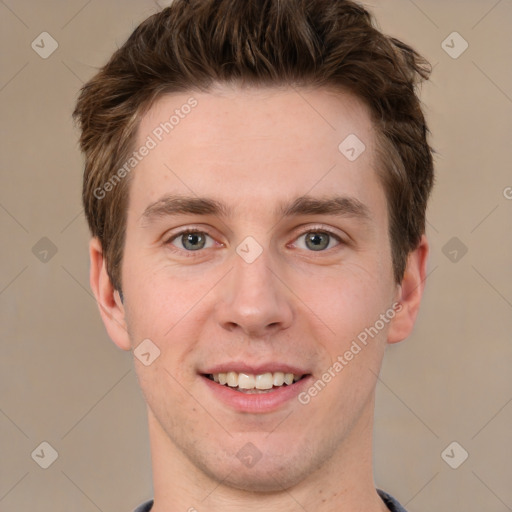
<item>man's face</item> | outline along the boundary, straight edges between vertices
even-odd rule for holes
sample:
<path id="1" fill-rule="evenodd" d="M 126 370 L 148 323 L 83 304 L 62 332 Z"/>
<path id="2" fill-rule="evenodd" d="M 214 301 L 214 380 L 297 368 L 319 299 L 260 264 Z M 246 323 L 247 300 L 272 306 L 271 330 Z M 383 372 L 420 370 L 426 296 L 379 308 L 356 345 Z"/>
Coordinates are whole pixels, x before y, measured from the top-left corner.
<path id="1" fill-rule="evenodd" d="M 320 90 L 268 89 L 219 89 L 212 93 L 174 94 L 160 99 L 142 119 L 135 148 L 145 144 L 149 135 L 157 144 L 132 172 L 122 275 L 125 315 L 132 348 L 149 338 L 161 353 L 148 367 L 136 360 L 136 368 L 156 436 L 171 449 L 180 453 L 205 475 L 241 489 L 272 490 L 295 485 L 331 459 L 350 456 L 352 444 L 370 432 L 375 384 L 392 319 L 355 350 L 353 341 L 390 310 L 399 288 L 393 281 L 386 198 L 375 171 L 374 136 L 367 109 L 352 96 Z M 293 373 L 302 380 L 260 392 L 244 392 L 211 380 L 231 371 L 231 384 L 236 383 L 236 373 L 246 373 L 238 383 L 252 387 L 256 380 L 264 387 L 282 382 L 281 373 Z M 225 206 L 224 211 L 205 213 L 199 210 L 175 214 L 170 200 L 179 196 L 214 201 Z M 338 209 L 309 209 L 295 200 L 306 197 L 315 200 L 337 199 Z M 354 161 L 351 149 L 337 147 L 352 133 L 367 147 Z M 181 118 L 167 134 L 156 128 L 179 109 Z M 331 368 L 331 380 L 316 393 L 307 391 Z M 196 107 L 180 109 L 193 96 Z M 332 366 L 341 359 L 346 362 L 337 371 Z M 343 356 L 352 347 L 353 359 Z M 295 211 L 284 211 L 295 203 Z"/>

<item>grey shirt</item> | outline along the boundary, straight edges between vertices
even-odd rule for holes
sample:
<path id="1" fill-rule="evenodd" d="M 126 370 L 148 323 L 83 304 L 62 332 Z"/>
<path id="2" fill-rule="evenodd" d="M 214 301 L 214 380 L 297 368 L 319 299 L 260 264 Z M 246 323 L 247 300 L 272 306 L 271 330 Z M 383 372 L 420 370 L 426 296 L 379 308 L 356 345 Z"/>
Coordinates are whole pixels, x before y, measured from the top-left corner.
<path id="1" fill-rule="evenodd" d="M 385 492 L 379 489 L 377 489 L 378 494 L 382 499 L 390 511 L 391 512 L 407 512 L 400 504 L 400 503 L 391 496 Z M 153 500 L 150 500 L 137 508 L 134 512 L 150 512 L 151 508 L 153 504 Z"/>

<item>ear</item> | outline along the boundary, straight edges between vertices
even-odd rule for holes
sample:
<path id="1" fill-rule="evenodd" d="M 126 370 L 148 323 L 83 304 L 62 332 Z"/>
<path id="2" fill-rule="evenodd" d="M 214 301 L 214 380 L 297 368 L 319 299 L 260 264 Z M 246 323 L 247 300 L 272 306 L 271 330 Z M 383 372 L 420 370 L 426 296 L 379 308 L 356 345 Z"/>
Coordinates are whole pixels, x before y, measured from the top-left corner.
<path id="1" fill-rule="evenodd" d="M 417 248 L 409 254 L 403 278 L 397 293 L 396 300 L 400 305 L 395 309 L 396 314 L 390 323 L 390 327 L 388 331 L 388 343 L 394 343 L 402 341 L 410 335 L 413 329 L 419 309 L 422 296 L 425 284 L 427 259 L 429 252 L 429 245 L 426 236 L 423 235 Z"/>
<path id="2" fill-rule="evenodd" d="M 130 350 L 131 346 L 126 326 L 125 317 L 125 310 L 118 293 L 113 287 L 106 268 L 106 262 L 104 258 L 101 244 L 98 238 L 94 236 L 89 243 L 90 269 L 90 285 L 97 302 L 103 322 L 110 337 L 117 346 L 124 350 Z"/>

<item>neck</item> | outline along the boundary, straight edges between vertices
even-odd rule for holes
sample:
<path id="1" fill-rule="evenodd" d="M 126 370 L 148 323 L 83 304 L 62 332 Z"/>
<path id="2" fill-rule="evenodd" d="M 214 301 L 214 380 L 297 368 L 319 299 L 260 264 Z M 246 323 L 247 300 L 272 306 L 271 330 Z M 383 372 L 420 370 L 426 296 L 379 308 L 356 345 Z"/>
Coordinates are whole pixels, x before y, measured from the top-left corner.
<path id="1" fill-rule="evenodd" d="M 308 474 L 306 478 L 290 486 L 282 487 L 280 491 L 258 492 L 237 489 L 222 482 L 229 476 L 219 474 L 217 479 L 211 477 L 194 465 L 191 461 L 172 441 L 148 408 L 148 415 L 153 469 L 154 501 L 152 512 L 261 512 L 265 511 L 296 512 L 311 510 L 318 512 L 390 512 L 376 492 L 372 469 L 372 433 L 374 402 L 374 396 L 341 445 L 335 448 L 329 460 Z M 274 477 L 279 482 L 279 472 Z"/>

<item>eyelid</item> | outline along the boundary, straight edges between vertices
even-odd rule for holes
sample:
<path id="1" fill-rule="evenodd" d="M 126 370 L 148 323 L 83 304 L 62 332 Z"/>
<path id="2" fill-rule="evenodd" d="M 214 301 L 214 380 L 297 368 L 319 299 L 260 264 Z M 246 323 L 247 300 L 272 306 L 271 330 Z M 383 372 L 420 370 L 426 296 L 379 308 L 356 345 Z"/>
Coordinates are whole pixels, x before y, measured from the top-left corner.
<path id="1" fill-rule="evenodd" d="M 342 235 L 332 228 L 326 225 L 319 224 L 315 224 L 311 225 L 309 223 L 298 228 L 297 229 L 298 234 L 295 236 L 299 236 L 311 232 L 325 232 L 334 236 L 343 241 Z"/>
<path id="2" fill-rule="evenodd" d="M 209 237 L 214 241 L 216 245 L 225 245 L 217 241 L 213 235 L 209 233 L 209 230 L 198 226 L 189 225 L 178 229 L 180 230 L 172 233 L 168 233 L 163 237 L 163 243 L 167 246 L 171 246 L 173 252 L 178 252 L 181 254 L 192 255 L 195 253 L 199 253 L 204 252 L 205 249 L 201 249 L 196 251 L 187 251 L 174 246 L 172 242 L 177 239 L 181 236 L 185 234 L 192 233 L 200 233 L 205 235 Z"/>
<path id="3" fill-rule="evenodd" d="M 308 233 L 315 232 L 326 233 L 331 236 L 335 238 L 339 243 L 344 245 L 348 244 L 348 240 L 332 228 L 325 225 L 317 224 L 315 225 L 307 225 L 304 227 L 299 228 L 298 233 L 294 234 L 293 241 L 302 236 Z M 316 253 L 328 252 L 329 250 L 325 251 L 319 251 Z M 317 251 L 309 251 L 314 253 Z"/>

